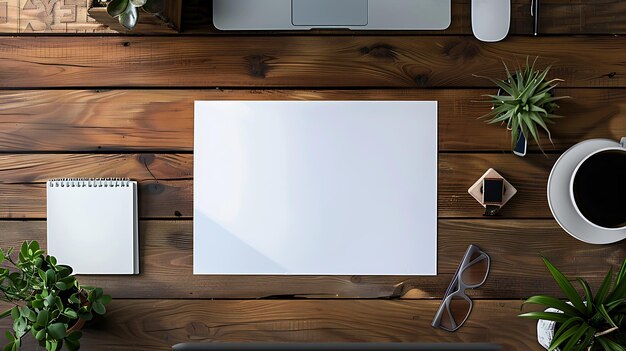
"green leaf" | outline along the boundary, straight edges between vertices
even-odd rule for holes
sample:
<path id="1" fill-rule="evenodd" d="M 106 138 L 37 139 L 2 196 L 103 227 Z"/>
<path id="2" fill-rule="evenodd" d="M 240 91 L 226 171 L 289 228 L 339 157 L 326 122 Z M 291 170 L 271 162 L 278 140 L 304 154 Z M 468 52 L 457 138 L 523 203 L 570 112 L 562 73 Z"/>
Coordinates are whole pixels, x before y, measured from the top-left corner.
<path id="1" fill-rule="evenodd" d="M 565 345 L 561 351 L 569 351 L 573 349 L 573 348 L 580 340 L 585 334 L 590 327 L 585 324 L 581 324 L 583 325 L 578 326 L 578 328 L 573 328 L 576 332 L 570 337 L 569 342 Z"/>
<path id="2" fill-rule="evenodd" d="M 40 329 L 42 330 L 37 331 L 35 335 L 35 339 L 38 341 L 42 341 L 46 336 L 46 330 L 44 329 Z"/>
<path id="3" fill-rule="evenodd" d="M 34 308 L 40 309 L 44 307 L 44 303 L 43 299 L 36 299 L 32 301 L 31 304 L 33 307 Z"/>
<path id="4" fill-rule="evenodd" d="M 527 128 L 530 132 L 534 140 L 538 142 L 539 144 L 539 139 L 535 124 L 532 122 L 532 118 L 530 117 L 532 113 L 533 112 L 527 113 L 526 113 L 522 116 L 524 116 L 523 120 Z"/>
<path id="5" fill-rule="evenodd" d="M 109 295 L 108 295 L 105 294 L 100 297 L 99 302 L 105 305 L 109 304 L 112 300 L 112 297 Z"/>
<path id="6" fill-rule="evenodd" d="M 553 338 L 557 338 L 564 332 L 572 327 L 574 323 L 580 322 L 584 322 L 582 318 L 578 317 L 570 317 L 566 322 L 559 325 Z"/>
<path id="7" fill-rule="evenodd" d="M 47 351 L 55 351 L 59 349 L 60 347 L 59 342 L 56 340 L 46 340 L 46 347 Z"/>
<path id="8" fill-rule="evenodd" d="M 586 307 L 585 307 L 581 298 L 577 292 L 569 281 L 555 266 L 551 264 L 547 258 L 543 257 L 542 258 L 548 269 L 560 288 L 569 300 L 574 306 L 574 307 L 580 311 L 586 311 Z"/>
<path id="9" fill-rule="evenodd" d="M 41 310 L 37 315 L 37 324 L 44 326 L 46 326 L 48 322 L 49 318 L 49 314 L 47 310 Z"/>
<path id="10" fill-rule="evenodd" d="M 601 344 L 605 351 L 626 351 L 626 349 L 622 346 L 614 342 L 608 338 L 606 337 L 599 337 L 595 339 Z"/>
<path id="11" fill-rule="evenodd" d="M 551 307 L 559 310 L 570 316 L 584 316 L 577 309 L 563 301 L 554 297 L 538 295 L 539 296 L 533 296 L 526 300 L 523 304 L 538 304 L 543 305 L 547 307 Z"/>
<path id="12" fill-rule="evenodd" d="M 626 275 L 626 259 L 625 259 L 622 264 L 620 268 L 619 272 L 616 279 L 616 285 L 620 283 Z"/>
<path id="13" fill-rule="evenodd" d="M 27 322 L 26 318 L 22 317 L 21 317 L 16 320 L 15 320 L 13 324 L 13 328 L 16 333 L 16 337 L 19 338 L 23 336 L 25 334 L 26 330 Z"/>
<path id="14" fill-rule="evenodd" d="M 27 258 L 28 256 L 28 242 L 26 241 L 24 241 L 21 246 L 20 254 L 21 259 Z"/>
<path id="15" fill-rule="evenodd" d="M 614 300 L 624 298 L 626 297 L 626 279 L 623 278 L 626 273 L 626 259 L 622 264 L 616 278 L 615 285 L 613 291 L 608 295 L 608 300 Z"/>
<path id="16" fill-rule="evenodd" d="M 64 338 L 66 334 L 66 328 L 65 324 L 61 323 L 54 323 L 47 327 L 48 334 L 49 333 L 55 340 L 60 340 Z"/>
<path id="17" fill-rule="evenodd" d="M 123 13 L 119 15 L 118 20 L 120 24 L 128 30 L 132 30 L 136 25 L 138 20 L 138 15 L 137 8 L 133 6 L 128 6 L 124 12 Z"/>
<path id="18" fill-rule="evenodd" d="M 595 297 L 594 302 L 596 305 L 604 303 L 609 291 L 611 287 L 611 283 L 613 274 L 613 270 L 611 266 L 608 272 L 598 290 Z"/>
<path id="19" fill-rule="evenodd" d="M 80 342 L 77 340 L 67 339 L 66 337 L 65 342 L 65 344 L 68 350 L 69 351 L 78 351 L 80 348 Z"/>
<path id="20" fill-rule="evenodd" d="M 596 334 L 596 329 L 594 328 L 588 328 L 585 334 L 585 335 L 584 339 L 581 344 L 582 348 L 581 351 L 584 351 L 586 347 L 592 343 L 594 338 L 595 332 Z"/>
<path id="21" fill-rule="evenodd" d="M 77 341 L 78 340 L 82 337 L 82 332 L 80 331 L 74 331 L 69 334 L 68 334 L 66 338 L 68 339 Z"/>
<path id="22" fill-rule="evenodd" d="M 558 323 L 565 323 L 570 318 L 562 313 L 548 312 L 528 312 L 523 314 L 518 315 L 518 317 L 531 319 L 538 320 L 542 319 L 545 320 L 554 321 Z"/>
<path id="23" fill-rule="evenodd" d="M 43 303 L 45 307 L 48 307 L 54 304 L 54 295 L 49 295 L 44 298 Z"/>
<path id="24" fill-rule="evenodd" d="M 80 298 L 78 298 L 78 293 L 77 293 L 70 295 L 69 300 L 68 298 L 69 302 L 70 302 L 74 304 L 79 304 L 80 302 Z"/>
<path id="25" fill-rule="evenodd" d="M 548 351 L 552 351 L 562 344 L 574 335 L 577 331 L 578 330 L 574 328 L 566 330 L 559 338 L 554 338 L 551 343 L 549 348 Z"/>
<path id="26" fill-rule="evenodd" d="M 577 280 L 583 288 L 585 292 L 586 305 L 587 309 L 587 316 L 589 316 L 592 314 L 593 310 L 592 293 L 588 283 L 584 280 L 581 278 L 577 278 Z"/>
<path id="27" fill-rule="evenodd" d="M 77 312 L 69 308 L 66 308 L 62 314 L 71 319 L 77 319 L 78 317 L 78 316 Z"/>
<path id="28" fill-rule="evenodd" d="M 68 277 L 68 278 L 72 278 L 74 277 L 69 277 L 71 275 L 73 271 L 71 267 L 64 265 L 58 265 L 57 268 L 59 272 L 59 275 L 64 278 Z"/>
<path id="29" fill-rule="evenodd" d="M 10 310 L 10 311 L 12 319 L 15 320 L 19 318 L 20 316 L 20 312 L 18 307 L 16 306 Z"/>
<path id="30" fill-rule="evenodd" d="M 127 0 L 113 0 L 108 3 L 107 7 L 107 11 L 110 16 L 115 18 L 125 12 L 125 11 L 129 5 L 129 1 Z"/>
<path id="31" fill-rule="evenodd" d="M 64 291 L 68 289 L 68 287 L 64 282 L 60 281 L 55 283 L 55 287 L 62 291 Z"/>
<path id="32" fill-rule="evenodd" d="M 40 250 L 40 246 L 38 242 L 36 241 L 31 241 L 29 245 L 29 250 L 33 253 L 35 253 Z"/>
<path id="33" fill-rule="evenodd" d="M 31 312 L 30 308 L 27 306 L 22 306 L 20 309 L 20 316 L 24 317 L 28 317 L 28 316 Z"/>
<path id="34" fill-rule="evenodd" d="M 618 327 L 609 315 L 605 308 L 605 306 L 601 304 L 601 305 L 596 306 L 596 307 L 598 311 L 603 317 L 606 321 L 608 323 L 613 327 Z"/>
<path id="35" fill-rule="evenodd" d="M 45 284 L 47 280 L 45 271 L 41 270 L 43 269 L 38 269 L 37 273 L 44 283 Z"/>
<path id="36" fill-rule="evenodd" d="M 100 315 L 104 315 L 106 313 L 106 309 L 104 305 L 102 303 L 98 302 L 94 302 L 92 307 L 94 312 Z"/>
<path id="37" fill-rule="evenodd" d="M 56 272 L 52 269 L 48 269 L 45 274 L 46 274 L 46 277 L 47 283 L 52 284 L 56 281 Z"/>

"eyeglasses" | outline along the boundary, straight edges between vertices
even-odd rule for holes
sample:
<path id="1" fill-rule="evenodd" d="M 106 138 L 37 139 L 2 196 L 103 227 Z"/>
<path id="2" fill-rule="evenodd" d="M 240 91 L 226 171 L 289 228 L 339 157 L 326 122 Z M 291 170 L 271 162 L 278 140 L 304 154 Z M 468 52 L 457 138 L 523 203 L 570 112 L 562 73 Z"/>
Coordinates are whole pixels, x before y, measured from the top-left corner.
<path id="1" fill-rule="evenodd" d="M 431 324 L 434 328 L 440 328 L 447 331 L 453 332 L 459 329 L 467 320 L 471 312 L 473 304 L 471 299 L 465 293 L 465 289 L 474 289 L 483 285 L 487 278 L 490 267 L 490 257 L 478 247 L 470 244 L 467 250 L 453 277 L 451 282 L 444 296 L 441 304 Z"/>

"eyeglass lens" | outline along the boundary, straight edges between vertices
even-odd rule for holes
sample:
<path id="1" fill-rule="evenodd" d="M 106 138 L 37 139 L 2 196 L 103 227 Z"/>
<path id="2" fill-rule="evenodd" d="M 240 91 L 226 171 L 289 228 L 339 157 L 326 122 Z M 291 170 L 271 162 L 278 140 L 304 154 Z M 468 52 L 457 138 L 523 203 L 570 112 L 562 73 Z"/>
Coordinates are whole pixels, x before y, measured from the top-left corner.
<path id="1" fill-rule="evenodd" d="M 487 258 L 485 254 L 479 251 L 474 251 L 470 256 L 467 264 L 461 273 L 461 279 L 464 284 L 469 288 L 477 287 L 483 283 L 486 278 L 488 271 L 488 262 Z"/>
<path id="2" fill-rule="evenodd" d="M 440 323 L 440 327 L 448 330 L 453 331 L 457 329 L 465 321 L 471 310 L 471 301 L 470 299 L 460 295 L 454 294 L 447 299 L 445 303 L 447 306 L 444 311 L 441 318 Z"/>

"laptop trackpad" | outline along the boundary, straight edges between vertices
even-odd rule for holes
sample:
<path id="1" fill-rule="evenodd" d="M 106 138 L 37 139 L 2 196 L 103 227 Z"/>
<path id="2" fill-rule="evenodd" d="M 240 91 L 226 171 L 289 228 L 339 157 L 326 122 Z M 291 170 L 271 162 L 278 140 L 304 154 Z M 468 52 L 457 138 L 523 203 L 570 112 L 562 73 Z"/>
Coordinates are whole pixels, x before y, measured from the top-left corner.
<path id="1" fill-rule="evenodd" d="M 367 25 L 368 19 L 368 0 L 292 0 L 292 22 L 294 26 L 363 26 Z"/>

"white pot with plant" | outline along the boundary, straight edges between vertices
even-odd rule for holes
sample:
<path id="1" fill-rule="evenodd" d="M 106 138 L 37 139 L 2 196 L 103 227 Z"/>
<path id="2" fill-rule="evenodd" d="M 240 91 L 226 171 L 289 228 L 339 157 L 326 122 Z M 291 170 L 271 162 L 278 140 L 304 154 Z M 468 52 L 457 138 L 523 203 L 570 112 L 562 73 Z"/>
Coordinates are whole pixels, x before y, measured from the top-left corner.
<path id="1" fill-rule="evenodd" d="M 558 100 L 570 98 L 566 96 L 560 97 L 554 96 L 554 89 L 562 79 L 556 79 L 546 80 L 551 68 L 550 66 L 541 71 L 535 68 L 537 59 L 530 65 L 527 57 L 525 68 L 519 67 L 512 73 L 504 62 L 507 79 L 501 80 L 475 75 L 489 80 L 498 86 L 500 90 L 494 95 L 485 95 L 491 99 L 486 101 L 493 106 L 491 111 L 479 118 L 488 118 L 487 123 L 492 124 L 499 123 L 504 124 L 511 133 L 511 142 L 514 147 L 521 138 L 524 143 L 532 137 L 541 150 L 540 130 L 544 131 L 552 143 L 551 135 L 548 125 L 554 123 L 554 119 L 562 117 L 553 113 L 559 108 Z"/>
<path id="2" fill-rule="evenodd" d="M 593 351 L 597 350 L 612 351 L 626 351 L 626 304 L 626 259 L 624 260 L 613 284 L 613 271 L 611 267 L 600 286 L 594 294 L 586 280 L 579 278 L 575 279 L 579 284 L 583 292 L 582 297 L 567 278 L 545 258 L 543 258 L 545 264 L 568 301 L 549 296 L 539 295 L 530 297 L 524 304 L 538 304 L 549 308 L 542 312 L 531 312 L 520 314 L 520 317 L 538 320 L 537 326 L 538 342 L 548 350 L 573 351 Z"/>

